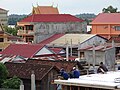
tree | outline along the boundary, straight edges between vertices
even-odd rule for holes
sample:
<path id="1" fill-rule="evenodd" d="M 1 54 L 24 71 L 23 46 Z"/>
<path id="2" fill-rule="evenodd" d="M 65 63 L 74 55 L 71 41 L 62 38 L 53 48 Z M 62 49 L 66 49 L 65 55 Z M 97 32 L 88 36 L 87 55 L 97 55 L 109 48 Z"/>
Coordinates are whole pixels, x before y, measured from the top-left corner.
<path id="1" fill-rule="evenodd" d="M 0 86 L 1 88 L 1 84 L 5 81 L 3 80 L 6 80 L 8 73 L 6 66 L 2 63 L 0 63 Z"/>
<path id="2" fill-rule="evenodd" d="M 21 81 L 17 76 L 12 77 L 14 78 L 6 79 L 2 85 L 3 89 L 4 88 L 17 89 L 19 89 Z"/>
<path id="3" fill-rule="evenodd" d="M 29 15 L 22 15 L 12 14 L 8 16 L 8 24 L 11 25 L 16 25 L 17 23 L 18 22 L 24 18 L 28 16 Z"/>
<path id="4" fill-rule="evenodd" d="M 15 36 L 17 35 L 17 28 L 15 28 L 17 27 L 13 28 L 7 26 L 2 27 L 4 28 L 5 32 L 6 32 Z"/>
<path id="5" fill-rule="evenodd" d="M 103 8 L 102 11 L 104 13 L 117 13 L 117 8 L 113 8 L 112 6 L 108 6 L 107 8 Z"/>

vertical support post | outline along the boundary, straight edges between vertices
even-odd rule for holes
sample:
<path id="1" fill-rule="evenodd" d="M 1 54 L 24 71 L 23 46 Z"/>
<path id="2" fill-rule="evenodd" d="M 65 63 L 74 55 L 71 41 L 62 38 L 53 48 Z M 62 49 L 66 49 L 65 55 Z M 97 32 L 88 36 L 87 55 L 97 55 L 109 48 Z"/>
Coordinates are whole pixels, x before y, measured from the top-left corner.
<path id="1" fill-rule="evenodd" d="M 34 71 L 32 71 L 31 78 L 31 90 L 36 90 L 35 87 L 35 76 Z"/>
<path id="2" fill-rule="evenodd" d="M 65 85 L 62 85 L 62 90 L 65 90 Z"/>
<path id="3" fill-rule="evenodd" d="M 104 53 L 105 57 L 104 62 L 106 66 L 107 57 L 106 54 L 107 53 L 106 48 L 107 47 L 106 43 L 104 43 L 104 47 L 105 53 L 104 51 L 105 55 Z"/>
<path id="4" fill-rule="evenodd" d="M 80 50 L 78 50 L 78 58 L 80 61 Z"/>
<path id="5" fill-rule="evenodd" d="M 69 50 L 68 41 L 66 44 L 66 61 L 70 60 L 69 59 Z"/>
<path id="6" fill-rule="evenodd" d="M 95 45 L 93 43 L 93 68 L 95 72 L 96 70 L 95 65 L 96 61 L 95 50 Z"/>
<path id="7" fill-rule="evenodd" d="M 70 50 L 71 54 L 70 54 L 72 57 L 72 39 L 71 40 L 71 46 L 70 44 L 71 48 L 70 47 L 71 50 L 71 52 Z"/>
<path id="8" fill-rule="evenodd" d="M 115 58 L 116 60 L 115 53 L 115 43 L 113 39 L 112 42 L 112 47 L 114 52 L 113 63 L 114 66 L 113 67 L 114 72 L 116 70 L 115 65 Z"/>
<path id="9" fill-rule="evenodd" d="M 24 87 L 22 79 L 21 81 L 20 90 L 24 90 Z"/>
<path id="10" fill-rule="evenodd" d="M 70 90 L 72 90 L 72 86 L 70 86 Z"/>
<path id="11" fill-rule="evenodd" d="M 81 47 L 80 42 L 78 42 L 78 57 L 80 60 L 80 49 Z"/>

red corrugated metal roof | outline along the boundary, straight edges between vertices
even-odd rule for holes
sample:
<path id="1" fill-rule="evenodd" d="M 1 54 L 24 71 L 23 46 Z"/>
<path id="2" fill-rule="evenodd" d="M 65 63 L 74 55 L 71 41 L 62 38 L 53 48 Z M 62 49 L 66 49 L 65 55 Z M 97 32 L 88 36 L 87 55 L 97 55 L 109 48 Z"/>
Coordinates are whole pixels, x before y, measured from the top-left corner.
<path id="1" fill-rule="evenodd" d="M 44 45 L 48 44 L 53 41 L 65 35 L 66 34 L 54 34 L 54 35 L 40 42 L 39 44 L 44 44 Z"/>
<path id="2" fill-rule="evenodd" d="M 105 49 L 105 45 L 98 45 L 100 46 L 95 46 L 94 50 L 95 48 L 95 50 L 99 50 L 104 51 Z M 93 50 L 93 47 L 94 46 L 90 46 L 86 47 L 80 48 L 80 50 Z M 113 46 L 109 45 L 106 45 L 106 49 L 111 48 Z"/>
<path id="3" fill-rule="evenodd" d="M 32 15 L 27 17 L 20 21 L 21 22 L 82 22 L 85 21 L 81 19 L 76 17 L 69 14 L 34 14 Z"/>
<path id="4" fill-rule="evenodd" d="M 6 55 L 19 55 L 24 57 L 29 58 L 33 57 L 36 53 L 44 47 L 44 45 L 32 44 L 13 44 L 9 45 L 6 49 L 1 52 L 1 54 Z"/>
<path id="5" fill-rule="evenodd" d="M 115 23 L 113 24 L 118 23 L 120 24 L 120 13 L 100 13 L 92 22 L 91 24 L 104 24 Z"/>
<path id="6" fill-rule="evenodd" d="M 77 50 L 86 50 L 92 48 L 92 46 L 86 46 L 88 47 L 84 47 Z"/>
<path id="7" fill-rule="evenodd" d="M 103 45 L 101 46 L 96 46 L 94 49 L 97 50 L 101 50 L 105 48 Z M 87 50 L 93 50 L 93 48 L 92 46 L 90 49 Z"/>
<path id="8" fill-rule="evenodd" d="M 100 51 L 98 50 L 104 51 L 105 50 L 105 46 L 103 45 L 98 45 L 100 46 L 95 46 L 95 50 L 97 50 Z M 107 46 L 106 44 L 106 49 L 113 47 L 111 46 Z M 86 50 L 93 50 L 93 47 L 90 48 Z"/>
<path id="9" fill-rule="evenodd" d="M 106 42 L 111 43 L 112 43 L 112 41 L 113 39 L 115 43 L 120 43 L 120 36 L 116 37 L 112 37 Z"/>

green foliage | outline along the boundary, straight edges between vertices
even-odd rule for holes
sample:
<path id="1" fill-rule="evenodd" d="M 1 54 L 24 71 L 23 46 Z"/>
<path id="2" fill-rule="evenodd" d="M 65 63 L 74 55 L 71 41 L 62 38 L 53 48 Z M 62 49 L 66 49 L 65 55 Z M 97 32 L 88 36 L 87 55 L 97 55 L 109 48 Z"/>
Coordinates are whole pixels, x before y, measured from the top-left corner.
<path id="1" fill-rule="evenodd" d="M 6 26 L 3 27 L 6 32 L 15 36 L 17 35 L 17 28 L 13 28 Z"/>
<path id="2" fill-rule="evenodd" d="M 102 11 L 104 13 L 117 13 L 117 8 L 113 8 L 112 6 L 108 6 L 107 8 L 103 8 Z"/>
<path id="3" fill-rule="evenodd" d="M 0 86 L 1 88 L 1 84 L 5 81 L 3 80 L 6 80 L 8 73 L 6 66 L 2 63 L 0 63 Z"/>
<path id="4" fill-rule="evenodd" d="M 8 24 L 11 25 L 16 25 L 18 21 L 22 20 L 23 18 L 27 17 L 27 15 L 23 15 L 11 14 L 13 15 L 9 15 L 8 18 Z"/>
<path id="5" fill-rule="evenodd" d="M 96 15 L 95 14 L 85 13 L 81 14 L 79 14 L 75 15 L 75 16 L 84 20 L 88 23 L 86 24 L 89 25 L 89 23 L 93 20 L 90 20 L 96 17 Z"/>
<path id="6" fill-rule="evenodd" d="M 2 85 L 3 89 L 4 88 L 17 89 L 19 89 L 21 81 L 18 77 L 14 76 L 15 77 L 5 80 L 4 83 Z"/>

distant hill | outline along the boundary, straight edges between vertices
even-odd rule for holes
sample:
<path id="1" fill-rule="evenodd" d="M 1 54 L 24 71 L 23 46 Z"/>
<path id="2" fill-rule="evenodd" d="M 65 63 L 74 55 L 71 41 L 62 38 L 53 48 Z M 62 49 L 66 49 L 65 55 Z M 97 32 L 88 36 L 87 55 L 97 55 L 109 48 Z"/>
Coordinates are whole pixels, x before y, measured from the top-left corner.
<path id="1" fill-rule="evenodd" d="M 84 14 L 79 14 L 75 15 L 76 17 L 81 18 L 87 22 L 88 24 L 98 15 L 87 13 L 82 13 Z"/>
<path id="2" fill-rule="evenodd" d="M 24 18 L 28 16 L 29 15 L 22 15 L 12 14 L 8 16 L 8 24 L 11 25 L 16 25 L 18 21 L 19 21 Z"/>

